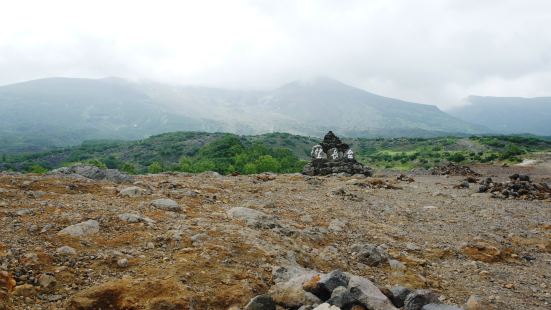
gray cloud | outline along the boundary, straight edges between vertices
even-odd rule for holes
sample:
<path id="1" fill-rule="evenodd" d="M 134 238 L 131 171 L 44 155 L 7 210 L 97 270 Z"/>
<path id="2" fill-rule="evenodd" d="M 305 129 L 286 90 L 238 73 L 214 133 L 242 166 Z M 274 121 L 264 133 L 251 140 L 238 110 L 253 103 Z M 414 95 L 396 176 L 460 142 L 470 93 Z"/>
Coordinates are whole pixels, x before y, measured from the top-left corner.
<path id="1" fill-rule="evenodd" d="M 287 1 L 95 1 L 87 4 L 77 1 L 23 1 L 4 4 L 0 16 L 0 84 L 51 76 L 99 77 L 112 76 L 176 83 L 238 88 L 271 88 L 292 80 L 317 76 L 327 76 L 382 95 L 438 105 L 445 108 L 459 103 L 461 98 L 471 94 L 505 96 L 551 96 L 551 32 L 551 2 L 544 0 L 457 0 Z"/>

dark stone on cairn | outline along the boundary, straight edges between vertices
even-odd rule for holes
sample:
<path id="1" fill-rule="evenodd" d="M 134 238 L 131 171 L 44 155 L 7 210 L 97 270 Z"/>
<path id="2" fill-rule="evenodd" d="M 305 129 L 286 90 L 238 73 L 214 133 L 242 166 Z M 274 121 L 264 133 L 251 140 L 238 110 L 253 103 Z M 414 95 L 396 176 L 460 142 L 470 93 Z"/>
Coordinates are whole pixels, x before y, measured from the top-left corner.
<path id="1" fill-rule="evenodd" d="M 323 141 L 318 145 L 313 146 L 311 153 L 312 161 L 304 167 L 303 174 L 312 176 L 321 175 L 326 175 L 344 173 L 349 175 L 360 174 L 367 176 L 371 176 L 373 173 L 372 169 L 364 166 L 355 160 L 354 152 L 350 149 L 348 144 L 344 143 L 330 130 L 325 136 Z"/>

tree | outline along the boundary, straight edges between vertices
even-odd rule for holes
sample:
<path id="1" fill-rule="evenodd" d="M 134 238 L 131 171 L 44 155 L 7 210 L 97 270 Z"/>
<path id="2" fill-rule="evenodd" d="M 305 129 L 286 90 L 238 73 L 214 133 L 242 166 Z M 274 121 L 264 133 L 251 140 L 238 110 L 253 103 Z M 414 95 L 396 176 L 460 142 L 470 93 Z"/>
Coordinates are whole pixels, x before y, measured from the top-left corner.
<path id="1" fill-rule="evenodd" d="M 255 163 L 257 170 L 257 172 L 278 172 L 280 168 L 280 166 L 279 162 L 270 155 L 264 155 L 259 157 Z"/>
<path id="2" fill-rule="evenodd" d="M 134 165 L 130 163 L 124 163 L 121 168 L 122 171 L 127 173 L 130 174 L 136 174 L 136 169 Z"/>
<path id="3" fill-rule="evenodd" d="M 153 163 L 149 165 L 148 170 L 149 173 L 154 174 L 159 173 L 163 171 L 163 167 L 162 167 L 161 163 L 157 162 L 153 162 Z"/>
<path id="4" fill-rule="evenodd" d="M 255 164 L 253 163 L 248 163 L 244 165 L 244 169 L 243 170 L 244 174 L 253 174 L 257 173 L 257 168 Z"/>

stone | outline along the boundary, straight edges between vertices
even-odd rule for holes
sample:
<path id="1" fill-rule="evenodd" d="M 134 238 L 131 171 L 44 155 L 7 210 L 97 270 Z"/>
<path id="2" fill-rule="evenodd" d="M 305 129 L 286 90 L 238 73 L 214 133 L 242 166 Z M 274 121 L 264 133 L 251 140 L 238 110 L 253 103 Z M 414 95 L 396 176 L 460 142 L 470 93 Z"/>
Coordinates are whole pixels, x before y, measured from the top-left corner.
<path id="1" fill-rule="evenodd" d="M 405 287 L 401 286 L 396 286 L 389 289 L 388 292 L 387 296 L 396 307 L 400 308 L 404 306 L 404 303 L 406 298 L 411 292 L 411 290 Z"/>
<path id="2" fill-rule="evenodd" d="M 424 305 L 431 304 L 441 303 L 439 299 L 438 300 L 438 295 L 430 290 L 426 289 L 420 289 L 408 294 L 404 302 L 404 310 L 421 310 Z"/>
<path id="3" fill-rule="evenodd" d="M 322 300 L 326 300 L 330 298 L 334 289 L 338 287 L 347 287 L 349 280 L 349 276 L 339 270 L 335 270 L 327 274 L 320 276 L 316 276 L 312 279 L 316 281 L 308 283 L 308 286 L 304 285 L 303 286 L 304 289 L 312 293 Z"/>
<path id="4" fill-rule="evenodd" d="M 276 283 L 275 285 L 270 288 L 269 293 L 272 298 L 277 305 L 287 308 L 297 308 L 303 305 L 311 305 L 323 303 L 318 297 L 311 293 L 303 290 L 303 283 L 311 279 L 315 275 L 311 273 L 305 273 L 294 277 L 285 282 Z"/>
<path id="5" fill-rule="evenodd" d="M 369 280 L 365 278 L 357 276 L 351 276 L 348 285 L 350 292 L 354 297 L 358 301 L 364 306 L 368 309 L 375 310 L 397 310 L 389 299 Z"/>
<path id="6" fill-rule="evenodd" d="M 36 287 L 30 284 L 24 284 L 22 285 L 16 286 L 13 292 L 14 297 L 15 296 L 28 297 L 34 296 L 37 292 Z"/>
<path id="7" fill-rule="evenodd" d="M 331 305 L 327 303 L 323 303 L 313 309 L 315 310 L 340 310 L 342 309 L 336 306 L 332 305 Z"/>
<path id="8" fill-rule="evenodd" d="M 45 289 L 54 289 L 57 283 L 56 279 L 54 276 L 47 274 L 41 274 L 38 278 L 38 283 L 40 286 L 41 287 Z"/>
<path id="9" fill-rule="evenodd" d="M 69 246 L 63 246 L 56 249 L 56 253 L 60 255 L 67 256 L 76 255 L 77 253 L 75 249 Z"/>
<path id="10" fill-rule="evenodd" d="M 34 213 L 34 210 L 29 208 L 22 208 L 24 209 L 19 209 L 14 213 L 18 216 L 22 216 L 29 215 Z"/>
<path id="11" fill-rule="evenodd" d="M 467 301 L 465 307 L 466 305 L 466 310 L 482 310 L 491 309 L 491 306 L 479 296 L 475 295 L 471 295 Z"/>
<path id="12" fill-rule="evenodd" d="M 347 224 L 348 223 L 339 219 L 334 219 L 329 223 L 328 230 L 329 230 L 333 232 L 342 232 Z"/>
<path id="13" fill-rule="evenodd" d="M 463 310 L 463 309 L 456 306 L 447 305 L 439 303 L 432 303 L 430 304 L 429 304 L 422 306 L 421 310 Z"/>
<path id="14" fill-rule="evenodd" d="M 122 221 L 131 223 L 135 223 L 142 222 L 150 226 L 154 225 L 155 221 L 147 217 L 144 217 L 140 215 L 131 213 L 126 213 L 118 215 L 118 218 Z"/>
<path id="15" fill-rule="evenodd" d="M 406 269 L 406 266 L 399 261 L 394 259 L 388 259 L 388 261 L 389 265 L 392 270 L 401 271 Z"/>
<path id="16" fill-rule="evenodd" d="M 372 266 L 376 266 L 387 260 L 388 256 L 385 249 L 379 245 L 378 246 L 371 244 L 357 244 L 352 246 L 352 251 L 357 253 L 356 257 L 357 257 L 358 261 L 367 265 Z"/>
<path id="17" fill-rule="evenodd" d="M 58 235 L 65 235 L 78 238 L 79 237 L 84 237 L 93 234 L 98 233 L 100 229 L 100 226 L 98 222 L 94 220 L 89 220 L 84 222 L 83 222 L 69 226 L 58 232 Z"/>
<path id="18" fill-rule="evenodd" d="M 246 222 L 247 226 L 258 228 L 272 229 L 281 226 L 275 222 L 275 218 L 261 211 L 244 207 L 234 207 L 227 211 L 227 214 L 230 219 L 242 220 Z"/>
<path id="19" fill-rule="evenodd" d="M 127 259 L 126 258 L 122 258 L 117 260 L 117 266 L 122 267 L 120 268 L 124 268 L 128 267 L 129 263 Z"/>
<path id="20" fill-rule="evenodd" d="M 119 196 L 124 197 L 139 197 L 148 193 L 147 190 L 141 188 L 136 186 L 131 186 L 133 187 L 128 187 L 123 189 L 119 192 Z"/>
<path id="21" fill-rule="evenodd" d="M 178 212 L 183 210 L 183 208 L 175 201 L 171 199 L 165 198 L 160 198 L 162 199 L 158 199 L 151 201 L 151 205 L 156 208 L 159 209 L 169 211 Z"/>
<path id="22" fill-rule="evenodd" d="M 86 178 L 96 180 L 106 180 L 115 182 L 120 183 L 126 182 L 127 183 L 133 182 L 133 177 L 127 174 L 121 172 L 115 169 L 101 169 L 97 167 L 88 165 L 74 165 L 76 166 L 58 168 L 51 171 L 46 174 L 51 175 L 77 175 Z"/>
<path id="23" fill-rule="evenodd" d="M 271 296 L 266 294 L 262 295 L 260 295 L 253 298 L 250 301 L 245 307 L 244 310 L 274 310 L 276 309 L 276 305 Z"/>

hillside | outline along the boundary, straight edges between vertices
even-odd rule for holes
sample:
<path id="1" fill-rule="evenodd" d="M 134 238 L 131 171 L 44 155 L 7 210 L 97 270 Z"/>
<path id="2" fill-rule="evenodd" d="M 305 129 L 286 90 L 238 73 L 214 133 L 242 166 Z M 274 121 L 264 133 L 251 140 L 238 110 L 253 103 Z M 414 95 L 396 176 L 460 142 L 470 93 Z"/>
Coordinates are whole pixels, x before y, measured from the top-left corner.
<path id="1" fill-rule="evenodd" d="M 88 139 L 139 139 L 164 132 L 181 131 L 227 132 L 246 135 L 279 132 L 315 136 L 321 136 L 329 130 L 336 130 L 347 136 L 370 137 L 418 136 L 427 137 L 455 134 L 489 132 L 486 128 L 461 121 L 441 111 L 435 106 L 414 103 L 383 97 L 328 79 L 318 79 L 307 82 L 294 82 L 270 91 L 239 91 L 203 87 L 177 86 L 164 84 L 131 82 L 116 78 L 96 79 L 48 78 L 0 87 L 0 152 L 10 153 L 45 150 L 53 147 L 74 145 Z"/>
<path id="2" fill-rule="evenodd" d="M 447 112 L 460 119 L 473 123 L 483 125 L 497 132 L 505 134 L 516 133 L 527 133 L 539 135 L 551 135 L 551 97 L 528 98 L 508 97 L 490 97 L 470 96 L 464 101 L 468 104 L 448 111 Z"/>
<path id="3" fill-rule="evenodd" d="M 211 170 L 224 174 L 235 172 L 246 174 L 265 171 L 280 172 L 300 172 L 305 164 L 304 160 L 309 160 L 311 147 L 319 143 L 319 139 L 283 133 L 275 133 L 251 136 L 241 136 L 230 134 L 194 132 L 175 132 L 153 136 L 149 138 L 137 141 L 94 140 L 85 142 L 78 146 L 22 155 L 3 155 L 0 159 L 0 170 L 8 170 L 41 172 L 73 163 L 82 162 L 119 169 L 132 173 L 171 171 L 201 172 Z M 343 139 L 355 150 L 358 160 L 372 167 L 405 170 L 416 168 L 429 168 L 447 161 L 463 163 L 487 163 L 491 162 L 518 163 L 524 158 L 537 158 L 539 153 L 543 154 L 551 152 L 551 140 L 527 136 L 474 136 L 470 137 L 407 138 L 379 138 L 375 139 L 357 138 Z"/>

